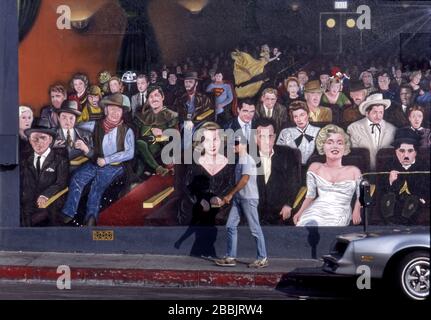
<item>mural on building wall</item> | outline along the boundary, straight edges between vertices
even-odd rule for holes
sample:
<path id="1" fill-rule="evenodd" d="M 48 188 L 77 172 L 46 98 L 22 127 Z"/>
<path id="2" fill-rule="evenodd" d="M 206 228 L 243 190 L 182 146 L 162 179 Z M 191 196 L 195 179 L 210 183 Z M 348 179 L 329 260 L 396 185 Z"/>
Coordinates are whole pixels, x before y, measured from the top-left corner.
<path id="1" fill-rule="evenodd" d="M 425 53 L 400 50 L 397 39 L 383 47 L 369 46 L 386 34 L 371 29 L 372 7 L 357 13 L 343 35 L 351 39 L 334 54 L 323 50 L 321 33 L 331 38 L 331 25 L 339 20 L 330 21 L 304 38 L 304 26 L 294 18 L 285 25 L 280 24 L 276 13 L 274 25 L 269 26 L 263 17 L 272 12 L 272 6 L 252 1 L 224 2 L 218 6 L 212 1 L 133 1 L 119 0 L 81 1 L 44 0 L 31 2 L 20 1 L 20 87 L 19 126 L 21 170 L 21 226 L 26 227 L 49 226 L 134 226 L 175 225 L 203 226 L 225 225 L 232 207 L 246 209 L 256 204 L 260 222 L 264 225 L 333 226 L 357 225 L 363 222 L 359 199 L 361 178 L 370 181 L 373 204 L 368 210 L 370 224 L 418 225 L 429 224 L 429 169 L 431 82 L 430 65 Z M 287 5 L 280 9 L 295 13 L 304 9 Z M 361 43 L 353 40 L 361 31 Z M 301 30 L 288 33 L 295 25 Z M 246 12 L 241 18 L 234 10 Z"/>

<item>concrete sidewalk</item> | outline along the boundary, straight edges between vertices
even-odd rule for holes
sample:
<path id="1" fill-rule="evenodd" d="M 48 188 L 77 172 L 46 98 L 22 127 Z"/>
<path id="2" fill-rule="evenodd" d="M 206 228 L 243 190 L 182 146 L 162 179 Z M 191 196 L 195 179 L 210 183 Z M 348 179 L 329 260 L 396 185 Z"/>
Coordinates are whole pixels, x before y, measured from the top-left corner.
<path id="1" fill-rule="evenodd" d="M 71 280 L 80 283 L 91 283 L 117 285 L 130 285 L 164 287 L 199 287 L 203 286 L 226 287 L 276 287 L 285 274 L 307 268 L 317 268 L 322 265 L 322 261 L 309 259 L 293 259 L 269 258 L 270 264 L 267 268 L 257 269 L 251 269 L 247 267 L 248 263 L 253 262 L 252 258 L 239 258 L 236 267 L 221 267 L 214 264 L 213 258 L 204 258 L 185 256 L 138 254 L 93 254 L 71 253 L 35 252 L 14 252 L 0 251 L 0 280 L 29 281 L 56 281 L 62 273 L 56 271 L 61 264 L 70 267 L 71 273 Z"/>

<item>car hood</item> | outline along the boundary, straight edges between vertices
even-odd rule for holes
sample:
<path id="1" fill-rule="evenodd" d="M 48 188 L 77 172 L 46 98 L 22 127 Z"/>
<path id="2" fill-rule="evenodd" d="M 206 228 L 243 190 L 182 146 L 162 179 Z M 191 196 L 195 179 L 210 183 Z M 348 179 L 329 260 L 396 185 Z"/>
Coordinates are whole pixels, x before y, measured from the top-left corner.
<path id="1" fill-rule="evenodd" d="M 340 235 L 337 238 L 348 242 L 365 239 L 366 238 L 371 238 L 384 237 L 402 234 L 408 235 L 409 234 L 429 234 L 430 231 L 429 228 L 412 229 L 408 228 L 394 228 L 392 229 L 380 230 L 364 233 L 365 232 L 352 233 Z"/>

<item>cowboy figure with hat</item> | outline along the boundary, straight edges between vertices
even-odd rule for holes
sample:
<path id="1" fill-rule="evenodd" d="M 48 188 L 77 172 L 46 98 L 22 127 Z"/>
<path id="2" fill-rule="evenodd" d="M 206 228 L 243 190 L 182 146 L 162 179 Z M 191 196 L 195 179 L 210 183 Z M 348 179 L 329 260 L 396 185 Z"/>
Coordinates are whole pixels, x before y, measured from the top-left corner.
<path id="1" fill-rule="evenodd" d="M 199 122 L 196 118 L 200 115 L 209 110 L 209 109 L 213 109 L 213 105 L 209 97 L 202 93 L 198 91 L 198 81 L 201 80 L 198 76 L 197 72 L 191 71 L 193 72 L 186 72 L 183 78 L 184 82 L 184 86 L 186 91 L 183 95 L 177 98 L 174 103 L 174 111 L 178 112 L 180 124 L 184 127 L 188 129 L 193 129 Z M 208 119 L 207 117 L 206 121 L 211 121 L 214 119 Z"/>
<path id="2" fill-rule="evenodd" d="M 380 92 L 369 96 L 364 102 L 359 105 L 359 112 L 366 117 L 353 123 L 348 126 L 347 131 L 351 138 L 352 147 L 357 148 L 365 148 L 369 150 L 370 154 L 370 166 L 371 170 L 375 170 L 376 164 L 376 156 L 379 149 L 390 147 L 396 131 L 396 127 L 383 119 L 385 111 L 391 105 L 391 101 L 388 99 L 383 99 L 383 96 Z"/>
<path id="3" fill-rule="evenodd" d="M 67 158 L 61 153 L 51 148 L 56 134 L 55 129 L 51 128 L 48 120 L 42 117 L 36 126 L 25 130 L 25 134 L 28 138 L 33 151 L 30 156 L 22 160 L 20 168 L 21 172 L 21 225 L 25 227 L 36 226 L 53 226 L 62 224 L 61 217 L 58 213 L 64 203 L 64 199 L 60 198 L 56 201 L 46 208 L 49 198 L 67 187 L 69 172 L 69 163 Z"/>
<path id="4" fill-rule="evenodd" d="M 418 216 L 428 202 L 430 189 L 429 178 L 426 174 L 420 172 L 429 170 L 427 163 L 417 157 L 420 139 L 415 132 L 407 128 L 398 130 L 392 144 L 395 149 L 395 156 L 386 169 L 389 171 L 389 177 L 384 176 L 381 187 L 383 195 L 380 204 L 380 211 L 385 222 L 389 224 L 411 224 L 415 223 Z"/>
<path id="5" fill-rule="evenodd" d="M 105 113 L 105 119 L 92 122 L 88 122 L 88 127 L 93 133 L 94 150 L 92 160 L 94 161 L 87 162 L 74 172 L 69 187 L 68 197 L 62 211 L 65 216 L 64 222 L 76 225 L 75 217 L 83 190 L 86 185 L 91 183 L 91 186 L 87 201 L 85 221 L 86 225 L 95 225 L 98 218 L 100 205 L 102 196 L 105 191 L 116 178 L 122 176 L 125 172 L 125 163 L 133 158 L 135 149 L 135 139 L 133 131 L 123 120 L 123 114 L 130 111 L 130 105 L 124 101 L 124 96 L 119 92 L 103 98 L 100 104 Z"/>
<path id="6" fill-rule="evenodd" d="M 78 103 L 74 100 L 65 100 L 60 108 L 61 109 L 56 109 L 59 121 L 59 126 L 56 131 L 57 135 L 54 143 L 53 148 L 67 150 L 67 155 L 69 160 L 72 160 L 82 156 L 89 158 L 93 156 L 91 132 L 75 127 L 77 117 L 78 117 L 82 114 L 78 109 Z M 75 170 L 78 166 L 72 165 L 70 167 L 71 172 Z"/>

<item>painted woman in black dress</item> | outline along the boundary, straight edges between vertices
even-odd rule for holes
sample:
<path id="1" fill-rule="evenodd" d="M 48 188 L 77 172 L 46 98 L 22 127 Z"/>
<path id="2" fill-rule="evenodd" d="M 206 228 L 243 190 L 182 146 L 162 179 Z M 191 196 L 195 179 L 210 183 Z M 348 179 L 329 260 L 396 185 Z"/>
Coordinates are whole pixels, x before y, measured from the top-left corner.
<path id="1" fill-rule="evenodd" d="M 201 127 L 198 133 L 201 138 L 197 141 L 201 141 L 195 148 L 194 163 L 188 168 L 185 179 L 187 200 L 191 205 L 191 213 L 182 212 L 184 218 L 183 222 L 190 221 L 190 227 L 182 237 L 176 242 L 176 247 L 194 232 L 196 232 L 196 240 L 192 249 L 191 255 L 196 255 L 215 256 L 215 250 L 213 245 L 216 239 L 217 229 L 215 228 L 216 220 L 216 216 L 224 204 L 222 198 L 234 187 L 235 163 L 229 164 L 227 157 L 220 153 L 222 144 L 220 128 L 218 125 L 212 122 L 208 122 Z M 186 216 L 191 214 L 191 218 Z"/>

